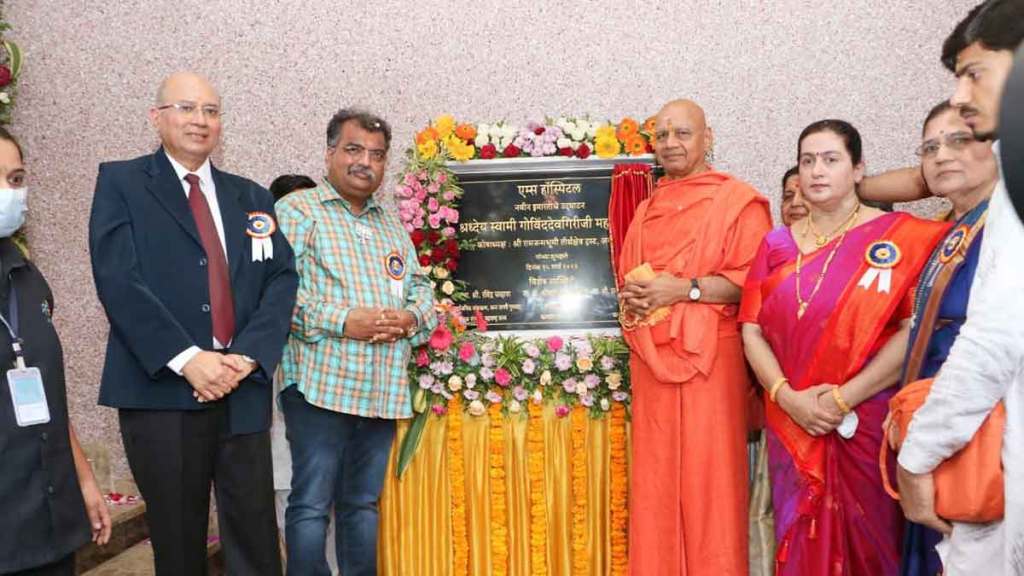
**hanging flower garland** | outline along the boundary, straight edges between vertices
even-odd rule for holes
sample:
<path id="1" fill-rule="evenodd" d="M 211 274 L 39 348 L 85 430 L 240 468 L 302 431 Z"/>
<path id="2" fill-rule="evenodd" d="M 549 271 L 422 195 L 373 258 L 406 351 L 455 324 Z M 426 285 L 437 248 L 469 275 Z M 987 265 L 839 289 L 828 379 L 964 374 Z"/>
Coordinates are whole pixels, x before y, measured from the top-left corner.
<path id="1" fill-rule="evenodd" d="M 571 539 L 572 543 L 572 575 L 577 576 L 587 576 L 589 572 L 589 557 L 587 549 L 587 528 L 586 523 L 588 510 L 587 487 L 587 465 L 586 442 L 587 413 L 578 406 L 571 414 L 571 477 L 572 511 Z"/>
<path id="2" fill-rule="evenodd" d="M 547 562 L 547 509 L 545 467 L 545 444 L 543 414 L 543 405 L 532 400 L 528 405 L 527 454 L 527 467 L 529 478 L 530 518 L 530 573 L 534 576 L 544 576 L 548 575 Z"/>
<path id="3" fill-rule="evenodd" d="M 489 473 L 490 487 L 491 561 L 491 576 L 505 576 L 508 572 L 508 561 L 509 557 L 508 540 L 507 484 L 505 466 L 505 439 L 504 420 L 499 403 L 493 403 L 489 410 L 490 421 L 488 430 L 489 434 L 490 469 Z"/>
<path id="4" fill-rule="evenodd" d="M 454 396 L 451 401 L 446 419 L 447 427 L 447 451 L 451 496 L 451 516 L 453 545 L 452 574 L 467 574 L 469 553 L 466 500 L 464 443 L 462 428 L 463 411 L 460 397 Z"/>
<path id="5" fill-rule="evenodd" d="M 610 538 L 611 553 L 610 564 L 612 576 L 626 576 L 629 570 L 628 563 L 628 475 L 626 435 L 626 411 L 624 405 L 614 405 L 610 413 L 609 430 L 610 456 L 610 515 L 611 519 Z"/>

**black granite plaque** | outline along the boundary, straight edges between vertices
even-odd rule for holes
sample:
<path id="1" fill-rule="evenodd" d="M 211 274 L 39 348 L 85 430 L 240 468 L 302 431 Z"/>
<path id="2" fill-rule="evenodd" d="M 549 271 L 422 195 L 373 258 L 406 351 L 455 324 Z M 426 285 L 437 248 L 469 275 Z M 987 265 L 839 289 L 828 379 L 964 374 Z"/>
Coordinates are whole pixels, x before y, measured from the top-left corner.
<path id="1" fill-rule="evenodd" d="M 469 285 L 469 300 L 461 305 L 465 311 L 482 310 L 492 330 L 541 330 L 618 328 L 618 307 L 610 259 L 608 208 L 613 162 L 597 160 L 546 159 L 532 160 L 479 161 L 468 165 L 453 165 L 464 193 L 460 213 L 460 232 L 474 234 L 477 240 L 475 249 L 463 251 L 456 277 Z"/>

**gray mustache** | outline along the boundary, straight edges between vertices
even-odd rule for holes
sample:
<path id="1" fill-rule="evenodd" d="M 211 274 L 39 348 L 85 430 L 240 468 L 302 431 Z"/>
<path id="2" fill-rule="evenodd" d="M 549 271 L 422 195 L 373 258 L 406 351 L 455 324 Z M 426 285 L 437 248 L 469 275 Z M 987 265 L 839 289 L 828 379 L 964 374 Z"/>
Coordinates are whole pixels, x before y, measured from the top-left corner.
<path id="1" fill-rule="evenodd" d="M 354 165 L 349 167 L 348 172 L 351 175 L 361 175 L 373 180 L 375 179 L 375 175 L 373 173 L 368 167 L 360 165 Z"/>

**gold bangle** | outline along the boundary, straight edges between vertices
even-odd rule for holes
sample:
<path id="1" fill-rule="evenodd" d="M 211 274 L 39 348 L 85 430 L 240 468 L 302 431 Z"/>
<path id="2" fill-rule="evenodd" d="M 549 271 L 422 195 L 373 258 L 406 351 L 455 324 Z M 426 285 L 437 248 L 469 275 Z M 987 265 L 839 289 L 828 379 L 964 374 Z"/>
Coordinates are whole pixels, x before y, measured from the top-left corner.
<path id="1" fill-rule="evenodd" d="M 778 392 L 784 384 L 788 384 L 789 382 L 788 378 L 782 377 L 773 384 L 769 389 L 769 399 L 774 403 L 776 400 L 776 396 Z"/>
<path id="2" fill-rule="evenodd" d="M 852 409 L 842 397 L 840 391 L 839 386 L 834 386 L 831 391 L 833 398 L 841 412 L 845 415 L 850 413 Z"/>

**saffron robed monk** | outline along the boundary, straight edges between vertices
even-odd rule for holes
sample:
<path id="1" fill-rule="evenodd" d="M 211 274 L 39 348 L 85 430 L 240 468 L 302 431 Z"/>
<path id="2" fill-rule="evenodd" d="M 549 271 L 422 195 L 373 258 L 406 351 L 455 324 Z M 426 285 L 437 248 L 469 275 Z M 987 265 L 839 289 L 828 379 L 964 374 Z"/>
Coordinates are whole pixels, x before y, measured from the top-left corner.
<path id="1" fill-rule="evenodd" d="M 220 530 L 228 574 L 281 574 L 275 521 L 269 429 L 271 416 L 271 378 L 283 351 L 298 282 L 290 246 L 276 226 L 272 195 L 256 183 L 212 167 L 209 156 L 219 143 L 221 131 L 221 98 L 206 79 L 191 73 L 176 73 L 162 82 L 149 116 L 160 137 L 161 147 L 153 154 L 100 166 L 90 221 L 90 247 L 95 283 L 111 326 L 100 392 L 100 404 L 117 408 L 126 455 L 138 488 L 145 500 L 157 575 L 203 575 L 207 568 L 206 550 L 211 481 L 215 485 Z"/>
<path id="2" fill-rule="evenodd" d="M 666 103 L 656 118 L 655 153 L 666 174 L 658 183 L 651 198 L 641 203 L 626 234 L 618 268 L 624 335 L 631 349 L 631 370 L 633 387 L 630 540 L 630 570 L 634 575 L 747 575 L 747 397 L 750 385 L 736 321 L 740 291 L 761 239 L 772 228 L 767 200 L 749 185 L 708 165 L 714 136 L 701 107 L 689 100 Z"/>

